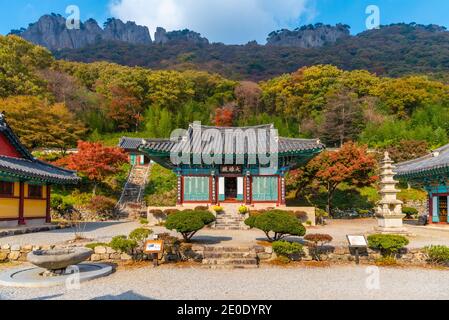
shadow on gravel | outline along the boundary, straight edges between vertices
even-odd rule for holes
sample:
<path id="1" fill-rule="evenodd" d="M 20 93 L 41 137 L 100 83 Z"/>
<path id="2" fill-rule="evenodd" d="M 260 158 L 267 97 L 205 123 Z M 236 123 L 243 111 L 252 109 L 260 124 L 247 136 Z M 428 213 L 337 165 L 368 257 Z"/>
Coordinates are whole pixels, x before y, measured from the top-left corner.
<path id="1" fill-rule="evenodd" d="M 228 237 L 210 236 L 198 236 L 193 238 L 192 242 L 202 244 L 219 244 L 223 242 L 228 242 L 233 240 L 233 238 L 232 237 Z"/>
<path id="2" fill-rule="evenodd" d="M 148 300 L 146 301 L 152 300 L 156 300 L 136 293 L 132 291 L 129 291 L 115 296 L 111 295 L 107 295 L 94 298 L 92 300 L 119 300 L 124 300 L 141 301 Z"/>

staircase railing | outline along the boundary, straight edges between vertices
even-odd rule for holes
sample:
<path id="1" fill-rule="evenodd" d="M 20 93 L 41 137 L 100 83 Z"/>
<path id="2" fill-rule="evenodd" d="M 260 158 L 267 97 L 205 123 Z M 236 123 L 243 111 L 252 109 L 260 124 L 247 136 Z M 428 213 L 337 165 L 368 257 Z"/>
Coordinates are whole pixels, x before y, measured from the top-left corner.
<path id="1" fill-rule="evenodd" d="M 131 177 L 136 166 L 134 165 L 133 165 L 127 177 L 126 182 L 123 188 L 123 190 L 121 194 L 121 196 L 115 208 L 120 210 L 124 208 L 124 204 L 122 202 L 125 197 L 126 192 L 128 187 L 129 186 Z"/>
<path id="2" fill-rule="evenodd" d="M 138 203 L 142 203 L 142 199 L 143 193 L 146 187 L 148 182 L 148 178 L 151 168 L 151 164 L 149 164 L 146 171 L 144 180 L 142 186 L 140 186 L 140 188 L 137 200 Z"/>

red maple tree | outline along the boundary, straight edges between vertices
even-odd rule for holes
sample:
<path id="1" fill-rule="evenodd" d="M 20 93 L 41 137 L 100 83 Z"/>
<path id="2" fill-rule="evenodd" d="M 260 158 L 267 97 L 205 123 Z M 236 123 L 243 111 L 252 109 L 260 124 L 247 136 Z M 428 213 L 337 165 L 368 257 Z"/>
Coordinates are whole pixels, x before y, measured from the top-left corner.
<path id="1" fill-rule="evenodd" d="M 220 108 L 216 109 L 214 121 L 215 125 L 219 127 L 230 127 L 233 125 L 234 115 L 234 108 L 232 107 L 222 107 L 224 108 Z"/>
<path id="2" fill-rule="evenodd" d="M 334 194 L 340 184 L 347 183 L 359 187 L 368 186 L 379 179 L 375 174 L 375 170 L 377 163 L 374 155 L 367 153 L 367 146 L 359 146 L 351 141 L 342 146 L 342 148 L 335 152 L 327 151 L 324 152 L 314 159 L 303 169 L 292 171 L 289 179 L 297 188 L 301 188 L 307 185 L 314 185 L 325 188 L 327 193 L 327 212 L 332 215 L 332 205 Z"/>
<path id="3" fill-rule="evenodd" d="M 97 184 L 109 176 L 115 174 L 120 170 L 120 166 L 128 161 L 128 156 L 122 149 L 115 147 L 106 147 L 99 143 L 94 143 L 79 141 L 78 144 L 78 153 L 70 155 L 58 161 L 57 165 L 63 166 L 71 170 L 74 170 L 94 183 L 93 193 L 96 193 Z"/>

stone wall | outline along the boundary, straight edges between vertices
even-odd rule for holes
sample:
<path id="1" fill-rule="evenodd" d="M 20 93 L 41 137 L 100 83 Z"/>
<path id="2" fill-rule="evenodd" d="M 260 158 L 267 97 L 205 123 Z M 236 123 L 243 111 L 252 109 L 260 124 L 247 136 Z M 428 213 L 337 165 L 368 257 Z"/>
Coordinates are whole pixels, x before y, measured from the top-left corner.
<path id="1" fill-rule="evenodd" d="M 429 212 L 428 207 L 428 201 L 426 200 L 409 200 L 404 203 L 404 207 L 409 207 L 414 208 L 419 211 L 418 212 L 420 216 L 424 215 L 428 215 Z"/>
<path id="2" fill-rule="evenodd" d="M 189 261 L 202 262 L 202 257 L 204 253 L 204 246 L 178 243 L 179 244 L 167 243 L 164 257 L 159 257 L 161 264 L 174 262 Z M 144 261 L 152 260 L 151 256 L 146 255 L 136 250 L 132 255 L 117 251 L 109 247 L 103 246 L 97 246 L 90 260 L 94 262 L 124 262 L 133 260 Z M 76 246 L 55 247 L 57 246 L 38 246 L 28 245 L 22 246 L 5 244 L 0 246 L 0 263 L 11 261 L 27 262 L 27 253 L 37 250 L 44 250 L 75 247 Z M 355 261 L 355 255 L 351 253 L 348 247 L 327 247 L 325 252 L 321 256 L 323 261 L 338 263 Z M 404 249 L 398 256 L 398 261 L 403 264 L 412 265 L 422 265 L 426 263 L 427 255 L 420 249 Z M 256 246 L 255 251 L 260 262 L 267 262 L 277 258 L 271 247 Z M 373 263 L 382 256 L 378 252 L 368 249 L 367 252 L 360 252 L 360 259 L 361 263 L 369 264 Z M 311 261 L 313 260 L 308 248 L 304 246 L 304 254 L 297 260 L 306 261 Z"/>
<path id="3" fill-rule="evenodd" d="M 322 253 L 321 257 L 323 261 L 338 263 L 341 262 L 351 262 L 355 261 L 355 254 L 347 247 L 327 247 Z M 415 265 L 421 265 L 427 262 L 428 256 L 420 249 L 404 249 L 398 254 L 397 258 L 400 263 Z M 272 247 L 267 247 L 257 246 L 256 251 L 260 260 L 265 262 L 273 260 L 277 258 L 276 253 L 274 253 Z M 360 252 L 360 263 L 374 263 L 377 259 L 381 258 L 381 254 L 377 251 L 369 249 L 364 252 Z M 313 259 L 308 247 L 303 247 L 304 253 L 298 260 L 303 261 L 312 261 Z"/>

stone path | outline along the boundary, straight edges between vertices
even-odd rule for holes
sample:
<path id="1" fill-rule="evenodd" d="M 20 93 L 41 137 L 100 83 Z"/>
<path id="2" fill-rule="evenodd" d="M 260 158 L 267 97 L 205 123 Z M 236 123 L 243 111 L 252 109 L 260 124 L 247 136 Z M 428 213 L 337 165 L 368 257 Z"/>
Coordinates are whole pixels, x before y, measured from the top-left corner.
<path id="1" fill-rule="evenodd" d="M 68 291 L 64 288 L 28 289 L 0 288 L 0 299 L 42 299 L 57 300 L 72 299 L 76 300 L 95 299 L 115 300 L 172 299 L 200 300 L 207 299 L 264 300 L 287 299 L 311 300 L 320 299 L 433 299 L 449 299 L 449 272 L 445 271 L 416 269 L 393 269 L 387 268 L 377 269 L 353 266 L 326 268 L 265 268 L 245 270 L 210 270 L 198 268 L 177 269 L 162 267 L 155 269 L 149 267 L 117 272 L 109 277 L 82 284 L 80 290 Z M 372 277 L 379 279 L 379 287 L 367 287 L 367 283 L 376 284 Z"/>

